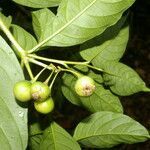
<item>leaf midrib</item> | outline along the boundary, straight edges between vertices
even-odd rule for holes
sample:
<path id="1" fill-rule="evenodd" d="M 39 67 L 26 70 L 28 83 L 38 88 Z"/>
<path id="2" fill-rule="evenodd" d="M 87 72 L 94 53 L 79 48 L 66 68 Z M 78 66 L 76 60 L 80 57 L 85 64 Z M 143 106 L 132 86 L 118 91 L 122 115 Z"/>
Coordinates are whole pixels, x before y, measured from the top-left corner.
<path id="1" fill-rule="evenodd" d="M 41 46 L 50 40 L 62 31 L 75 20 L 79 17 L 88 9 L 98 0 L 95 0 L 92 2 L 79 13 L 67 23 L 58 30 L 55 32 L 50 36 L 44 40 L 40 43 L 39 44 L 39 45 L 35 46 L 31 51 L 31 52 L 37 49 L 38 48 L 40 47 L 38 46 Z"/>
<path id="2" fill-rule="evenodd" d="M 126 136 L 132 136 L 141 137 L 145 137 L 150 139 L 150 138 L 149 134 L 148 136 L 146 135 L 141 135 L 131 134 L 127 134 L 113 133 L 115 134 L 111 133 L 113 134 L 109 133 L 110 134 L 104 133 L 106 134 L 96 135 L 98 134 L 88 136 L 78 139 L 77 139 L 74 137 L 77 141 L 85 140 L 86 139 L 99 136 L 110 136 L 108 135 L 113 136 L 111 135 L 115 136 L 117 135 Z"/>
<path id="3" fill-rule="evenodd" d="M 61 28 L 49 37 L 49 40 L 55 36 L 60 32 L 63 30 L 75 20 L 79 17 L 87 10 L 98 0 L 95 0 L 92 2 L 86 7 L 78 14 L 67 23 Z"/>
<path id="4" fill-rule="evenodd" d="M 56 147 L 55 136 L 53 127 L 54 123 L 52 123 L 51 126 L 52 137 L 53 137 L 54 149 L 56 150 Z"/>

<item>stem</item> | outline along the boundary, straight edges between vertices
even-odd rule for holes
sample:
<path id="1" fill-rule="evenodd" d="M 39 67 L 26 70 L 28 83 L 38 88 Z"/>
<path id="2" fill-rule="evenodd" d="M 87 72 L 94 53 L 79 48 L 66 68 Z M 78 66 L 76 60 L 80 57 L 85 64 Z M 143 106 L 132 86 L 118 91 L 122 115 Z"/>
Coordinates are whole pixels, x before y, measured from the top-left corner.
<path id="1" fill-rule="evenodd" d="M 43 63 L 38 61 L 31 58 L 28 58 L 29 62 L 33 63 L 37 65 L 45 68 L 50 70 L 54 70 L 55 69 Z"/>
<path id="2" fill-rule="evenodd" d="M 67 68 L 68 68 L 67 64 L 78 65 L 86 65 L 90 63 L 88 62 L 77 62 L 69 61 L 59 60 L 47 58 L 39 56 L 33 54 L 29 54 L 28 56 L 33 58 L 45 61 L 50 62 L 51 62 L 63 65 L 64 66 Z"/>
<path id="3" fill-rule="evenodd" d="M 115 76 L 115 75 L 103 70 L 104 69 L 101 69 L 97 67 L 90 65 L 85 65 L 88 67 L 101 72 L 111 75 Z"/>
<path id="4" fill-rule="evenodd" d="M 67 64 L 78 65 L 86 65 L 90 63 L 89 61 L 83 62 L 77 62 L 69 61 L 65 61 L 63 62 Z"/>
<path id="5" fill-rule="evenodd" d="M 90 65 L 85 65 L 88 67 L 98 71 L 104 72 L 104 70 L 94 66 Z"/>
<path id="6" fill-rule="evenodd" d="M 23 59 L 21 59 L 21 63 L 20 64 L 22 69 L 24 69 L 24 63 Z"/>
<path id="7" fill-rule="evenodd" d="M 59 67 L 59 69 L 60 71 L 69 72 L 76 76 L 78 78 L 82 76 L 82 75 L 75 71 L 68 69 L 64 69 Z"/>
<path id="8" fill-rule="evenodd" d="M 56 79 L 56 78 L 60 71 L 58 70 L 53 79 L 49 87 L 50 89 L 51 90 L 54 83 Z"/>
<path id="9" fill-rule="evenodd" d="M 46 68 L 43 68 L 34 78 L 32 81 L 32 83 L 36 81 L 37 81 L 37 80 L 39 77 L 43 72 Z"/>
<path id="10" fill-rule="evenodd" d="M 66 67 L 67 69 L 68 67 L 64 62 L 64 61 L 52 59 L 39 56 L 33 54 L 29 54 L 28 56 L 33 58 L 45 61 L 55 63 L 60 64 Z"/>
<path id="11" fill-rule="evenodd" d="M 48 84 L 48 83 L 50 80 L 54 72 L 54 69 L 49 76 L 45 81 L 44 83 L 47 84 Z"/>
<path id="12" fill-rule="evenodd" d="M 31 79 L 32 81 L 34 78 L 33 73 L 32 72 L 28 61 L 24 62 L 26 68 L 28 72 Z"/>
<path id="13" fill-rule="evenodd" d="M 15 52 L 20 54 L 21 58 L 24 54 L 25 56 L 25 52 L 20 46 L 13 36 L 9 30 L 2 21 L 0 18 L 0 27 L 2 30 L 6 35 L 11 42 L 15 47 L 17 49 L 14 49 Z"/>
<path id="14" fill-rule="evenodd" d="M 59 60 L 47 58 L 35 55 L 36 54 L 29 54 L 28 56 L 32 58 L 33 58 L 45 61 L 55 63 L 60 64 L 66 67 L 67 68 L 69 68 L 67 64 L 78 65 L 83 65 L 98 71 L 103 72 L 109 74 L 111 74 L 107 72 L 102 69 L 99 68 L 88 64 L 91 63 L 89 61 L 83 62 L 77 62 L 69 61 Z M 35 61 L 37 60 L 32 59 Z M 66 69 L 65 71 L 67 71 Z M 71 72 L 70 70 L 69 72 Z M 62 68 L 61 69 L 62 71 Z"/>

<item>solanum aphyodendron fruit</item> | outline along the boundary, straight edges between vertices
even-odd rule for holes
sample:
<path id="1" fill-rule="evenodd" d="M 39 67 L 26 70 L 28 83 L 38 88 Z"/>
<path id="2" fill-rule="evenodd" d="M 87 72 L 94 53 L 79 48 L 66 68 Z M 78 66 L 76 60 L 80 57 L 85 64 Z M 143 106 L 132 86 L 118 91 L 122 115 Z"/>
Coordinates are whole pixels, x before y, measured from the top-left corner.
<path id="1" fill-rule="evenodd" d="M 33 100 L 40 101 L 44 101 L 48 98 L 50 94 L 50 90 L 48 86 L 48 85 L 45 84 L 45 83 L 38 81 L 34 82 L 31 86 L 31 95 Z"/>
<path id="2" fill-rule="evenodd" d="M 79 77 L 75 84 L 74 89 L 75 87 L 75 92 L 80 96 L 88 96 L 92 95 L 95 90 L 95 84 L 94 80 L 90 77 L 86 76 L 83 76 Z"/>
<path id="3" fill-rule="evenodd" d="M 22 102 L 25 102 L 31 100 L 31 90 L 30 92 L 31 86 L 31 82 L 26 80 L 21 81 L 17 82 L 14 86 L 14 90 L 13 88 L 14 95 L 16 99 Z"/>
<path id="4" fill-rule="evenodd" d="M 34 104 L 35 109 L 39 112 L 43 114 L 47 114 L 51 112 L 54 108 L 54 102 L 52 98 L 51 97 L 46 100 L 42 102 L 38 101 L 35 101 Z"/>

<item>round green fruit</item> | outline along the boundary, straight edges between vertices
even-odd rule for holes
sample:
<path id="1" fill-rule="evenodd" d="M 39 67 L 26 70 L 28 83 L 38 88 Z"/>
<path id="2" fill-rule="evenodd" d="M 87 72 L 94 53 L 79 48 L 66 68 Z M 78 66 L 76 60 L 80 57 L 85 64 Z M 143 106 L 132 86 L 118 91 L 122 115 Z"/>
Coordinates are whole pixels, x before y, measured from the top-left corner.
<path id="1" fill-rule="evenodd" d="M 31 82 L 25 80 L 23 81 L 17 82 L 15 85 L 13 90 L 15 98 L 20 101 L 23 102 L 25 102 L 31 100 L 31 90 L 30 92 L 31 86 Z"/>
<path id="2" fill-rule="evenodd" d="M 37 81 L 38 82 L 34 82 L 31 86 L 31 95 L 33 100 L 40 101 L 44 101 L 48 98 L 50 94 L 50 90 L 48 86 L 49 85 L 44 84 L 43 82 Z"/>
<path id="3" fill-rule="evenodd" d="M 39 112 L 43 114 L 47 114 L 51 112 L 54 108 L 54 102 L 52 98 L 49 98 L 45 101 L 41 102 L 35 101 L 34 104 L 35 109 Z"/>
<path id="4" fill-rule="evenodd" d="M 75 85 L 74 89 L 75 88 L 76 93 L 80 96 L 88 96 L 92 95 L 95 90 L 95 83 L 93 79 L 87 76 L 83 76 L 81 77 L 76 81 Z"/>

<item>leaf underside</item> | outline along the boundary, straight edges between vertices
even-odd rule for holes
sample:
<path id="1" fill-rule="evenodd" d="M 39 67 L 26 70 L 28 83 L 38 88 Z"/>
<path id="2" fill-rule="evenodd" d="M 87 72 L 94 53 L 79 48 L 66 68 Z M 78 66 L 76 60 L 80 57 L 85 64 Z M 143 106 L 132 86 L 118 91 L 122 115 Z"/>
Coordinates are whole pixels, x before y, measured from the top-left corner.
<path id="1" fill-rule="evenodd" d="M 15 2 L 21 5 L 22 5 L 35 8 L 40 8 L 51 7 L 58 6 L 61 1 L 62 0 L 12 0 Z"/>
<path id="2" fill-rule="evenodd" d="M 98 112 L 92 115 L 81 122 L 78 125 L 75 130 L 74 137 L 81 145 L 85 147 L 98 148 L 109 148 L 119 144 L 124 143 L 132 144 L 137 142 L 141 142 L 145 141 L 150 138 L 148 131 L 141 125 L 137 122 L 129 117 L 122 114 L 115 113 L 111 112 L 107 112 L 103 111 L 105 112 Z"/>
<path id="3" fill-rule="evenodd" d="M 112 63 L 105 63 L 104 70 L 110 74 L 104 73 L 103 77 L 106 85 L 110 86 L 110 89 L 115 93 L 121 96 L 126 96 L 142 91 L 148 92 L 150 91 L 146 86 L 144 82 L 140 77 L 133 69 L 129 67 L 124 64 L 115 62 L 110 62 Z"/>
<path id="4" fill-rule="evenodd" d="M 13 87 L 16 82 L 24 79 L 22 71 L 18 62 L 12 50 L 2 38 L 1 36 L 0 38 L 0 88 L 0 141 L 1 147 L 0 149 L 5 150 L 23 150 L 26 148 L 27 144 L 28 135 L 27 126 L 27 109 L 23 107 L 20 106 L 16 101 L 13 94 Z"/>
<path id="5" fill-rule="evenodd" d="M 50 15 L 46 15 L 48 14 L 43 12 L 48 10 L 44 9 L 40 14 L 39 11 L 35 12 L 34 13 L 33 22 L 34 29 L 35 28 L 40 28 L 44 31 L 45 30 L 50 33 L 45 35 L 44 37 L 41 33 L 40 40 L 42 41 L 46 39 L 49 41 L 43 46 L 59 46 L 61 47 L 66 46 L 70 46 L 80 44 L 98 35 L 108 28 L 110 26 L 114 25 L 121 17 L 124 11 L 126 10 L 133 4 L 134 0 L 111 0 L 113 1 L 107 0 L 106 1 L 100 0 L 83 0 L 85 1 L 79 0 L 62 0 L 62 1 L 59 6 L 57 14 L 54 18 Z M 47 24 L 52 21 L 52 25 L 48 26 L 43 25 L 41 16 L 45 15 L 46 21 L 45 19 L 45 24 Z M 37 33 L 37 29 L 35 32 L 37 37 L 39 37 L 40 32 Z"/>
<path id="6" fill-rule="evenodd" d="M 125 51 L 127 44 L 129 36 L 129 27 L 127 26 L 123 26 L 126 19 L 126 16 L 120 19 L 118 23 L 113 26 L 109 27 L 104 33 L 88 41 L 81 45 L 80 50 L 81 48 L 80 54 L 85 60 L 89 61 L 95 66 L 101 68 L 103 68 L 107 62 L 118 62 L 123 55 Z"/>
<path id="7" fill-rule="evenodd" d="M 45 130 L 43 134 L 43 138 L 40 144 L 39 149 L 40 150 L 45 150 L 49 149 L 54 150 L 81 150 L 81 149 L 78 143 L 61 127 L 58 124 L 54 122 L 52 122 L 49 127 Z"/>

